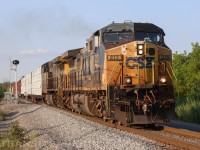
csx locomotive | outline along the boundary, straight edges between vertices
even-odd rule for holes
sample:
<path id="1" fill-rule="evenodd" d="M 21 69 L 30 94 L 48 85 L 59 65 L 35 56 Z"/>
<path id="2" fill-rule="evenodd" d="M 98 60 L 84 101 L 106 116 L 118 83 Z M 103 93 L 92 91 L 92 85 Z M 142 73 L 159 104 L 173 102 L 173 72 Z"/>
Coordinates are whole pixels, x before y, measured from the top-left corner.
<path id="1" fill-rule="evenodd" d="M 139 124 L 155 124 L 164 122 L 173 118 L 175 112 L 174 107 L 175 103 L 173 97 L 172 72 L 171 64 L 172 62 L 172 52 L 163 40 L 165 35 L 164 30 L 153 24 L 149 23 L 134 23 L 130 22 L 118 23 L 112 23 L 98 30 L 88 39 L 85 47 L 69 50 L 52 60 L 44 64 L 40 67 L 41 75 L 41 86 L 41 94 L 33 94 L 26 92 L 26 97 L 36 100 L 43 100 L 45 103 L 63 108 L 67 108 L 79 113 L 92 116 L 98 116 L 124 125 Z"/>

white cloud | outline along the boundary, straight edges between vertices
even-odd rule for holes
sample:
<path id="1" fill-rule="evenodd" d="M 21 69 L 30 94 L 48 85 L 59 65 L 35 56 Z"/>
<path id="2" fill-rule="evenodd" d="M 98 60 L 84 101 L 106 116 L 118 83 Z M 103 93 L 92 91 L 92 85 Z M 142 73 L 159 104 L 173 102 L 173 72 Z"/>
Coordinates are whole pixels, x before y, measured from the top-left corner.
<path id="1" fill-rule="evenodd" d="M 46 49 L 38 48 L 40 49 L 28 50 L 23 50 L 19 52 L 19 54 L 24 55 L 34 55 L 43 54 L 48 52 L 48 50 Z"/>

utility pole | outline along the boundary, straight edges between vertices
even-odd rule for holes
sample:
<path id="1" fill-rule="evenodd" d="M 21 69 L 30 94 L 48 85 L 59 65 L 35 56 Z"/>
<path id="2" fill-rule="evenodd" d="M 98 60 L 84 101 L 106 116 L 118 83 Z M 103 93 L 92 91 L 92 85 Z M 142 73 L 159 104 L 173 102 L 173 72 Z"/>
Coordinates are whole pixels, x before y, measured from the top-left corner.
<path id="1" fill-rule="evenodd" d="M 11 76 L 12 64 L 13 66 L 12 62 L 12 58 L 10 57 L 9 56 L 10 66 L 10 83 L 9 87 L 10 85 L 9 89 L 10 95 L 12 91 L 11 86 L 12 81 L 11 80 Z"/>
<path id="2" fill-rule="evenodd" d="M 14 69 L 15 73 L 15 99 L 18 99 L 18 95 L 17 84 L 17 66 L 19 63 L 19 61 L 17 60 L 13 60 L 13 62 L 12 62 L 15 67 Z"/>

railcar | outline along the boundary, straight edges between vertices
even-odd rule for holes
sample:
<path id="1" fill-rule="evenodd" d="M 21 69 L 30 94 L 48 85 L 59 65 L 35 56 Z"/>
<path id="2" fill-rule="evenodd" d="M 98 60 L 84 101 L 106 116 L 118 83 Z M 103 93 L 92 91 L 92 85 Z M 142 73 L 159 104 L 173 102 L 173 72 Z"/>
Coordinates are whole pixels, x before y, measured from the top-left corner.
<path id="1" fill-rule="evenodd" d="M 17 95 L 20 96 L 21 94 L 21 78 L 18 82 L 17 80 L 17 92 L 16 89 L 16 84 L 14 81 L 11 85 L 11 89 L 12 97 L 15 97 L 16 95 L 16 91 L 17 93 Z"/>
<path id="2" fill-rule="evenodd" d="M 126 22 L 122 23 L 112 23 L 98 30 L 88 39 L 85 47 L 69 50 L 52 60 L 46 63 L 41 66 L 42 82 L 42 95 L 45 102 L 49 104 L 64 108 L 67 108 L 86 115 L 103 117 L 106 120 L 111 120 L 120 124 L 128 125 L 137 124 L 153 124 L 165 122 L 173 118 L 175 113 L 174 106 L 175 104 L 173 96 L 172 73 L 171 62 L 172 64 L 172 52 L 169 47 L 165 44 L 164 38 L 165 34 L 162 28 L 150 23 L 139 23 Z"/>
<path id="3" fill-rule="evenodd" d="M 35 102 L 41 101 L 43 100 L 42 83 L 42 70 L 41 66 L 37 68 L 30 73 L 22 77 L 21 82 L 21 96 L 22 98 L 26 98 L 31 100 Z"/>

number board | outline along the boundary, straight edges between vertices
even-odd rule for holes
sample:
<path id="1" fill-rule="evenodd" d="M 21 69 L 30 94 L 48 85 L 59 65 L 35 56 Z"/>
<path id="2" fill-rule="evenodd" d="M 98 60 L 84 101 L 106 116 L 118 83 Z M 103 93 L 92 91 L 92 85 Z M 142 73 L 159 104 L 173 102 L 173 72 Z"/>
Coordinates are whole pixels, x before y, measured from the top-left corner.
<path id="1" fill-rule="evenodd" d="M 121 61 L 122 59 L 122 55 L 107 55 L 107 60 L 110 61 Z"/>
<path id="2" fill-rule="evenodd" d="M 171 55 L 165 55 L 161 54 L 159 57 L 160 60 L 171 60 L 172 59 Z"/>

